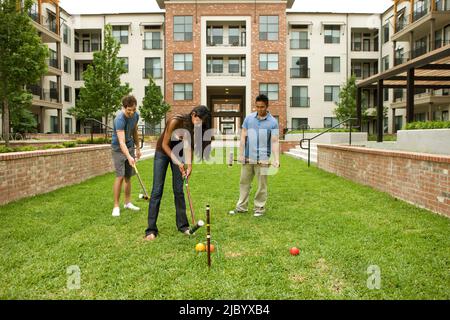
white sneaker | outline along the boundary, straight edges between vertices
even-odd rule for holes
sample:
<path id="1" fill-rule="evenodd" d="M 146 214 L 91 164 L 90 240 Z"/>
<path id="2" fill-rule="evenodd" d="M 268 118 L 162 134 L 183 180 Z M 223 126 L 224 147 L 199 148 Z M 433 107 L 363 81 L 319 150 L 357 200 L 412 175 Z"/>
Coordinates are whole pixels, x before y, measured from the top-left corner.
<path id="1" fill-rule="evenodd" d="M 140 209 L 141 208 L 134 206 L 131 202 L 129 203 L 124 205 L 125 210 L 126 209 L 129 209 L 135 211 L 139 211 Z"/>
<path id="2" fill-rule="evenodd" d="M 120 208 L 118 207 L 114 207 L 112 212 L 112 216 L 116 216 L 114 217 L 120 216 Z"/>

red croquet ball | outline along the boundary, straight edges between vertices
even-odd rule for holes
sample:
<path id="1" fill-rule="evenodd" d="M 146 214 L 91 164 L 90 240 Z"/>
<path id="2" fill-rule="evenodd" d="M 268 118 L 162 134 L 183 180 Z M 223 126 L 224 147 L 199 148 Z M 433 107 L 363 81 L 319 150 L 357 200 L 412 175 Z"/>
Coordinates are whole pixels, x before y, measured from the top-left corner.
<path id="1" fill-rule="evenodd" d="M 293 255 L 298 255 L 299 253 L 300 252 L 298 248 L 294 247 L 293 246 L 290 250 L 290 254 Z"/>

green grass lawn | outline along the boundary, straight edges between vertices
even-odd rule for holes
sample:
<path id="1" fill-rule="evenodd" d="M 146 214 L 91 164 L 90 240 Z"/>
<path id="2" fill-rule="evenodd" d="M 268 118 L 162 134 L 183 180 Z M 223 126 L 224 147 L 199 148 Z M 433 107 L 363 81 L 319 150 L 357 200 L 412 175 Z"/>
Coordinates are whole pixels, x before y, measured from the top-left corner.
<path id="1" fill-rule="evenodd" d="M 306 299 L 450 299 L 450 219 L 422 210 L 367 187 L 361 186 L 307 165 L 303 162 L 282 156 L 280 173 L 269 178 L 269 198 L 266 216 L 257 218 L 249 214 L 230 216 L 226 213 L 233 208 L 238 197 L 240 166 L 195 165 L 190 185 L 197 219 L 205 218 L 204 207 L 210 204 L 212 219 L 211 234 L 218 250 L 212 256 L 212 268 L 208 271 L 206 253 L 195 253 L 195 244 L 205 240 L 205 228 L 200 229 L 195 237 L 184 236 L 176 230 L 170 169 L 158 222 L 160 237 L 149 243 L 142 240 L 147 221 L 147 203 L 139 200 L 134 201 L 143 209 L 138 213 L 123 210 L 119 218 L 111 217 L 113 173 L 47 194 L 23 200 L 0 207 L 0 298 L 7 299 Z M 77 265 L 81 271 L 81 289 L 67 290 L 67 267 Z M 381 271 L 381 289 L 368 289 L 369 265 L 377 265 Z M 153 160 L 139 162 L 139 169 L 147 186 L 151 185 Z M 133 198 L 138 199 L 139 189 L 137 179 L 133 178 Z M 300 256 L 290 256 L 288 249 L 294 245 L 300 248 Z"/>

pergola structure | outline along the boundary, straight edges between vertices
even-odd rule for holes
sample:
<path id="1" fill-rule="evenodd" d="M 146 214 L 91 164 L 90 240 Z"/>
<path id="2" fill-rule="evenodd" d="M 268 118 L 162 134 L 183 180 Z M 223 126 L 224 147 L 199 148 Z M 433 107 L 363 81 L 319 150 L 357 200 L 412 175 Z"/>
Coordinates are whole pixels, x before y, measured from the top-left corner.
<path id="1" fill-rule="evenodd" d="M 377 89 L 378 101 L 376 109 L 377 111 L 377 142 L 383 142 L 383 88 L 406 88 L 406 123 L 412 122 L 414 118 L 414 96 L 416 88 L 427 89 L 450 89 L 450 43 L 440 48 L 411 60 L 381 73 L 375 75 L 357 83 L 357 90 L 356 103 L 357 119 L 359 127 L 362 128 L 362 110 L 361 106 L 362 102 L 362 89 Z"/>

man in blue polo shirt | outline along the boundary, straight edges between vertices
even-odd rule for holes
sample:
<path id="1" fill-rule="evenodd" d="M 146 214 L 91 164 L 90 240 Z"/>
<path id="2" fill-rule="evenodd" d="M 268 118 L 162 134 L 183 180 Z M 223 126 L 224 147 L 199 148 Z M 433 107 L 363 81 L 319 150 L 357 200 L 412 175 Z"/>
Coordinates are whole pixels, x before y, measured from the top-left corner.
<path id="1" fill-rule="evenodd" d="M 267 169 L 272 152 L 273 156 L 272 167 L 279 168 L 279 143 L 278 145 L 279 132 L 277 120 L 268 112 L 268 97 L 261 93 L 256 99 L 255 105 L 257 112 L 252 113 L 245 118 L 242 127 L 240 145 L 239 161 L 242 165 L 240 180 L 240 196 L 235 209 L 229 212 L 231 214 L 239 213 L 248 211 L 248 206 L 249 196 L 252 180 L 256 175 L 258 183 L 258 188 L 255 195 L 254 204 L 254 217 L 262 216 L 265 212 L 265 206 L 267 199 Z"/>
<path id="2" fill-rule="evenodd" d="M 136 111 L 137 101 L 133 95 L 127 95 L 122 100 L 122 110 L 116 116 L 114 120 L 114 124 L 111 147 L 112 147 L 112 157 L 116 172 L 116 177 L 113 188 L 114 192 L 114 207 L 112 212 L 112 216 L 120 216 L 120 212 L 119 201 L 123 182 L 124 183 L 125 203 L 123 208 L 135 211 L 141 210 L 131 203 L 131 178 L 135 173 L 133 168 L 135 165 L 135 149 L 136 151 L 136 158 L 139 159 L 141 155 L 138 136 L 138 128 L 139 115 Z"/>

